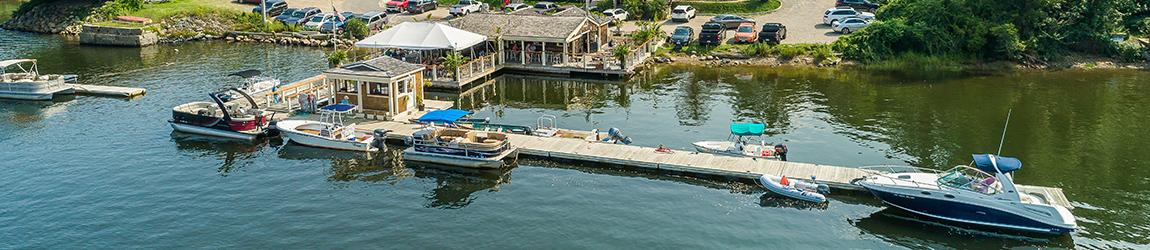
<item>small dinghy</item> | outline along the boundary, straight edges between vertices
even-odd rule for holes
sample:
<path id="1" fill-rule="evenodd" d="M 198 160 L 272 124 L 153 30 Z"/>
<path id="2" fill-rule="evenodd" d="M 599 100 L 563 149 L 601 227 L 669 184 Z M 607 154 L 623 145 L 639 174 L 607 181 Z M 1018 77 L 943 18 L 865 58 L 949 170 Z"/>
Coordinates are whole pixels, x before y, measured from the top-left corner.
<path id="1" fill-rule="evenodd" d="M 768 174 L 764 174 L 759 179 L 759 184 L 763 186 L 767 189 L 775 193 L 785 196 L 801 200 L 813 202 L 822 203 L 827 201 L 824 194 L 829 192 L 829 188 L 827 185 L 813 184 L 805 181 L 785 179 L 785 177 L 781 177 Z"/>

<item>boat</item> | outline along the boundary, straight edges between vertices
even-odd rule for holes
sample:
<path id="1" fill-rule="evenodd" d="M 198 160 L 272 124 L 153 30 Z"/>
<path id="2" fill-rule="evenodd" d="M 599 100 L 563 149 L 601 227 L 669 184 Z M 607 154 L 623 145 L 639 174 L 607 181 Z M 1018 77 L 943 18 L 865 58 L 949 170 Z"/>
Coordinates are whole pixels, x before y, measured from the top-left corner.
<path id="1" fill-rule="evenodd" d="M 628 144 L 632 143 L 631 138 L 623 135 L 620 129 L 612 127 L 608 131 L 608 133 L 601 133 L 597 128 L 590 131 L 583 131 L 558 128 L 555 124 L 556 117 L 552 115 L 542 115 L 537 121 L 536 127 L 533 131 L 532 135 L 547 137 L 554 137 L 580 139 L 590 142 L 611 143 L 619 143 Z"/>
<path id="2" fill-rule="evenodd" d="M 759 184 L 763 186 L 768 190 L 775 193 L 792 198 L 807 201 L 819 203 L 823 203 L 827 201 L 824 194 L 829 193 L 829 186 L 821 184 L 815 184 L 800 180 L 790 179 L 769 174 L 763 174 L 759 179 Z"/>
<path id="3" fill-rule="evenodd" d="M 320 121 L 302 120 L 290 120 L 278 121 L 274 127 L 293 142 L 307 146 L 332 149 L 369 152 L 377 151 L 386 146 L 382 143 L 386 138 L 387 131 L 377 130 L 370 134 L 356 130 L 355 124 L 343 125 L 343 116 L 354 112 L 358 106 L 347 104 L 332 104 L 319 109 L 321 116 Z"/>
<path id="4" fill-rule="evenodd" d="M 172 109 L 173 119 L 168 121 L 174 130 L 183 132 L 245 140 L 251 140 L 266 134 L 270 119 L 275 113 L 261 109 L 249 95 L 235 88 L 229 88 L 221 91 L 209 94 L 210 98 L 215 102 L 193 102 L 180 105 Z M 226 102 L 220 97 L 235 94 L 245 97 L 248 105 L 244 106 L 242 101 Z"/>
<path id="5" fill-rule="evenodd" d="M 517 158 L 518 150 L 510 144 L 508 134 L 500 132 L 480 131 L 433 126 L 425 126 L 412 135 L 409 148 L 404 150 L 404 159 L 412 161 L 425 162 L 474 168 L 489 169 L 501 168 L 504 164 L 504 160 Z M 427 123 L 434 122 L 449 124 L 462 117 L 473 112 L 458 110 L 452 110 L 445 112 L 430 113 L 419 118 L 423 122 Z"/>
<path id="6" fill-rule="evenodd" d="M 762 136 L 765 129 L 765 124 L 759 123 L 733 123 L 730 125 L 731 133 L 726 141 L 703 141 L 691 143 L 698 152 L 748 157 L 786 161 L 787 159 L 787 148 L 784 144 L 768 145 Z"/>
<path id="7" fill-rule="evenodd" d="M 1048 234 L 1066 234 L 1074 231 L 1076 226 L 1075 219 L 1067 207 L 1048 203 L 1046 198 L 1039 192 L 1014 184 L 1011 172 L 1021 169 L 1022 162 L 1017 159 L 989 154 L 972 154 L 973 162 L 969 165 L 960 165 L 946 171 L 909 167 L 902 167 L 895 171 L 893 167 L 862 167 L 873 174 L 855 181 L 890 206 L 918 214 L 947 221 L 1008 230 Z"/>
<path id="8" fill-rule="evenodd" d="M 75 93 L 75 89 L 65 84 L 75 79 L 75 75 L 63 75 L 53 74 L 41 75 L 38 71 L 37 59 L 13 59 L 0 61 L 0 69 L 4 69 L 0 75 L 0 98 L 24 100 L 51 100 L 54 95 L 66 95 Z M 17 69 L 19 71 L 8 72 L 9 68 Z"/>
<path id="9" fill-rule="evenodd" d="M 260 76 L 262 72 L 258 70 L 246 70 L 244 71 L 238 72 L 227 75 L 228 76 L 237 76 L 243 78 L 243 82 L 239 90 L 249 94 L 255 94 L 267 91 L 275 91 L 275 88 L 282 84 L 280 80 L 270 77 Z"/>

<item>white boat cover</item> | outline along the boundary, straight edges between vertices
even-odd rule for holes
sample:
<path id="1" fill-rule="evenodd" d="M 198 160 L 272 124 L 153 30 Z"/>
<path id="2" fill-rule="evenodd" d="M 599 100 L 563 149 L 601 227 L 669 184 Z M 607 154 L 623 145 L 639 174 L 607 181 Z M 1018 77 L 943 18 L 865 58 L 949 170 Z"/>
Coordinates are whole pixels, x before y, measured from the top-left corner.
<path id="1" fill-rule="evenodd" d="M 35 59 L 12 59 L 10 60 L 6 60 L 0 61 L 0 68 L 5 68 L 9 66 L 21 63 L 28 62 L 34 62 L 37 60 Z"/>
<path id="2" fill-rule="evenodd" d="M 393 48 L 415 50 L 445 49 L 460 50 L 473 46 L 487 40 L 487 36 L 466 31 L 438 23 L 406 22 L 355 43 L 354 46 L 365 48 Z"/>

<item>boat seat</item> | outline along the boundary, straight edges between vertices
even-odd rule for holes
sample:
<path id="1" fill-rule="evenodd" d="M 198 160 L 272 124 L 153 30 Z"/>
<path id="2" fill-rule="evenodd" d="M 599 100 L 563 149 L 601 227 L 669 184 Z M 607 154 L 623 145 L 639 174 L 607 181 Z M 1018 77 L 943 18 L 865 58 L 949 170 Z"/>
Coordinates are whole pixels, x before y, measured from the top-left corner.
<path id="1" fill-rule="evenodd" d="M 484 142 L 483 143 L 491 144 L 495 143 L 498 143 L 499 141 L 500 140 L 492 139 L 486 139 L 482 141 Z"/>

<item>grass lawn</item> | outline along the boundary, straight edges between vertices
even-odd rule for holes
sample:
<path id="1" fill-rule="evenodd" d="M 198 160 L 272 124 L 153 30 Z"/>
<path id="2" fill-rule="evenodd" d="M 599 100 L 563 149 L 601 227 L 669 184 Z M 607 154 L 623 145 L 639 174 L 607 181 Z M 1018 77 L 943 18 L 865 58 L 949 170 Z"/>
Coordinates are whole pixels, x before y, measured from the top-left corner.
<path id="1" fill-rule="evenodd" d="M 17 10 L 21 3 L 26 1 L 20 0 L 0 0 L 0 23 L 10 20 L 12 17 L 12 13 Z"/>
<path id="2" fill-rule="evenodd" d="M 675 5 L 690 5 L 695 7 L 699 13 L 714 14 L 730 14 L 753 13 L 768 11 L 776 9 L 780 6 L 780 2 L 777 0 L 762 1 L 758 0 L 749 0 L 747 1 L 733 3 L 713 2 L 689 2 L 675 3 Z"/>
<path id="3" fill-rule="evenodd" d="M 245 12 L 249 11 L 255 5 L 242 5 L 231 1 L 211 0 L 174 0 L 164 3 L 146 4 L 144 9 L 127 15 L 149 18 L 154 21 L 158 21 L 164 18 L 176 15 L 185 14 L 191 15 L 214 14 L 223 14 Z"/>

